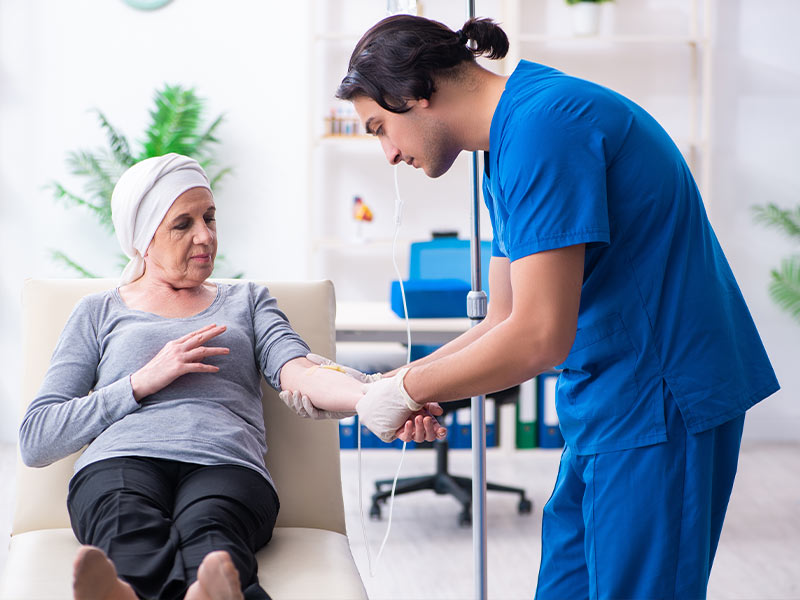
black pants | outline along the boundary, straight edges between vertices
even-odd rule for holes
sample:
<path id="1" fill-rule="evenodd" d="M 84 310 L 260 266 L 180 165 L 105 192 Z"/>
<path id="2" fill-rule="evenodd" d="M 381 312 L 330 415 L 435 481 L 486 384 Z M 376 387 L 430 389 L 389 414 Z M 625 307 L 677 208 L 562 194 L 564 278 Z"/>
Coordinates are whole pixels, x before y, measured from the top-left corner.
<path id="1" fill-rule="evenodd" d="M 123 457 L 99 461 L 80 470 L 69 484 L 68 506 L 72 528 L 80 542 L 102 548 L 113 562 L 120 578 L 130 584 L 139 597 L 149 599 L 182 599 L 188 587 L 196 580 L 198 567 L 207 553 L 218 550 L 227 550 L 239 572 L 245 599 L 269 599 L 268 594 L 258 585 L 255 552 L 270 541 L 279 508 L 277 495 L 263 476 L 251 469 L 235 465 L 204 466 L 159 459 L 136 457 Z"/>

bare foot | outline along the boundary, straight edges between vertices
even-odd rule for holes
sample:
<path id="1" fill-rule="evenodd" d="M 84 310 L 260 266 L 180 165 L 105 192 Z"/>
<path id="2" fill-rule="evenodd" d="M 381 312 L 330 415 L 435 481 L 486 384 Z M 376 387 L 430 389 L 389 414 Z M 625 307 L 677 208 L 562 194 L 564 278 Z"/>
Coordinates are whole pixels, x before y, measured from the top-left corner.
<path id="1" fill-rule="evenodd" d="M 117 578 L 115 566 L 101 549 L 91 546 L 82 546 L 79 550 L 74 561 L 73 580 L 73 592 L 75 600 L 137 600 L 137 597 L 130 585 Z"/>
<path id="2" fill-rule="evenodd" d="M 188 589 L 184 600 L 244 600 L 241 588 L 239 574 L 229 555 L 226 551 L 214 551 L 205 556 L 198 570 L 197 580 Z"/>

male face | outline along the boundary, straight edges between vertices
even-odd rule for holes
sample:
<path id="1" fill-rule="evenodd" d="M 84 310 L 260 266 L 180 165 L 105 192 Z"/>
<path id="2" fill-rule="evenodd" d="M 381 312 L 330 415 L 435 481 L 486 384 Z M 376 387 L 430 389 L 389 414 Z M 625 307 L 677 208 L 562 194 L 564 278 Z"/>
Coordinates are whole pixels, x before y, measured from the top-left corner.
<path id="1" fill-rule="evenodd" d="M 429 177 L 436 178 L 448 171 L 461 150 L 453 140 L 446 123 L 434 113 L 428 100 L 424 99 L 409 102 L 411 109 L 404 113 L 394 113 L 383 108 L 370 98 L 363 96 L 354 99 L 353 104 L 367 132 L 378 137 L 388 161 L 393 165 L 402 161 L 416 168 L 422 168 Z"/>

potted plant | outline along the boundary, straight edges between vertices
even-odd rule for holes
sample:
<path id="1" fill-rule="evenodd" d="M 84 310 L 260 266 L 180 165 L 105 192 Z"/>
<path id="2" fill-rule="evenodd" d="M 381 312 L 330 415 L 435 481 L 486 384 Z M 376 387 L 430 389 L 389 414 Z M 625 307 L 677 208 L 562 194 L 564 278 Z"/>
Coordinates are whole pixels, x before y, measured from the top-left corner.
<path id="1" fill-rule="evenodd" d="M 774 302 L 793 317 L 796 321 L 800 322 L 800 254 L 794 254 L 782 260 L 780 268 L 771 270 L 771 281 L 769 285 L 769 293 Z M 779 208 L 776 204 L 771 203 L 764 206 L 754 206 L 755 221 L 777 229 L 796 241 L 800 243 L 800 204 L 792 210 Z"/>
<path id="2" fill-rule="evenodd" d="M 597 34 L 599 28 L 600 12 L 600 4 L 613 0 L 565 0 L 570 9 L 572 17 L 573 33 L 577 35 L 593 35 Z"/>
<path id="3" fill-rule="evenodd" d="M 144 139 L 137 151 L 133 151 L 127 137 L 117 130 L 100 110 L 95 109 L 100 125 L 106 135 L 108 146 L 95 151 L 83 150 L 68 152 L 67 163 L 72 174 L 84 178 L 84 195 L 80 196 L 68 190 L 59 182 L 52 182 L 50 186 L 57 201 L 88 209 L 108 235 L 114 234 L 111 216 L 111 195 L 118 179 L 129 166 L 147 158 L 174 152 L 195 158 L 207 172 L 213 189 L 232 169 L 224 168 L 211 171 L 215 164 L 213 145 L 219 143 L 214 133 L 223 119 L 222 114 L 206 126 L 203 116 L 205 101 L 197 95 L 193 88 L 184 88 L 179 85 L 165 85 L 163 89 L 157 90 L 154 96 L 155 107 L 150 111 L 150 122 L 144 134 Z M 52 250 L 51 255 L 53 260 L 69 267 L 79 276 L 88 277 L 99 276 L 93 267 L 82 265 L 61 250 Z M 224 258 L 217 256 L 215 275 L 221 276 L 219 267 Z M 129 261 L 120 253 L 120 269 Z M 227 276 L 241 277 L 240 273 Z"/>

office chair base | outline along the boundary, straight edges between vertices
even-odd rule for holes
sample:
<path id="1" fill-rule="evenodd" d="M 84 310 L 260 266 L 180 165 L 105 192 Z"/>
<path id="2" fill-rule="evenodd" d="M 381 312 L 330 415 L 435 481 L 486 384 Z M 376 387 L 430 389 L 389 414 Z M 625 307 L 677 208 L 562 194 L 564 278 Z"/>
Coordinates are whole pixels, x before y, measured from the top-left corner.
<path id="1" fill-rule="evenodd" d="M 472 495 L 472 478 L 451 475 L 448 471 L 447 464 L 447 455 L 448 445 L 446 440 L 434 442 L 434 446 L 437 454 L 437 472 L 431 475 L 398 479 L 395 491 L 395 496 L 422 490 L 432 490 L 437 494 L 449 494 L 456 498 L 463 507 L 457 519 L 460 526 L 470 526 L 472 521 L 471 507 Z M 391 494 L 392 479 L 375 481 L 376 491 L 372 496 L 372 505 L 370 511 L 370 518 L 378 520 L 382 517 L 380 503 L 384 503 Z M 524 489 L 487 482 L 487 491 L 494 491 L 518 494 L 520 498 L 518 505 L 518 513 L 522 515 L 532 513 L 533 503 L 526 498 Z"/>

